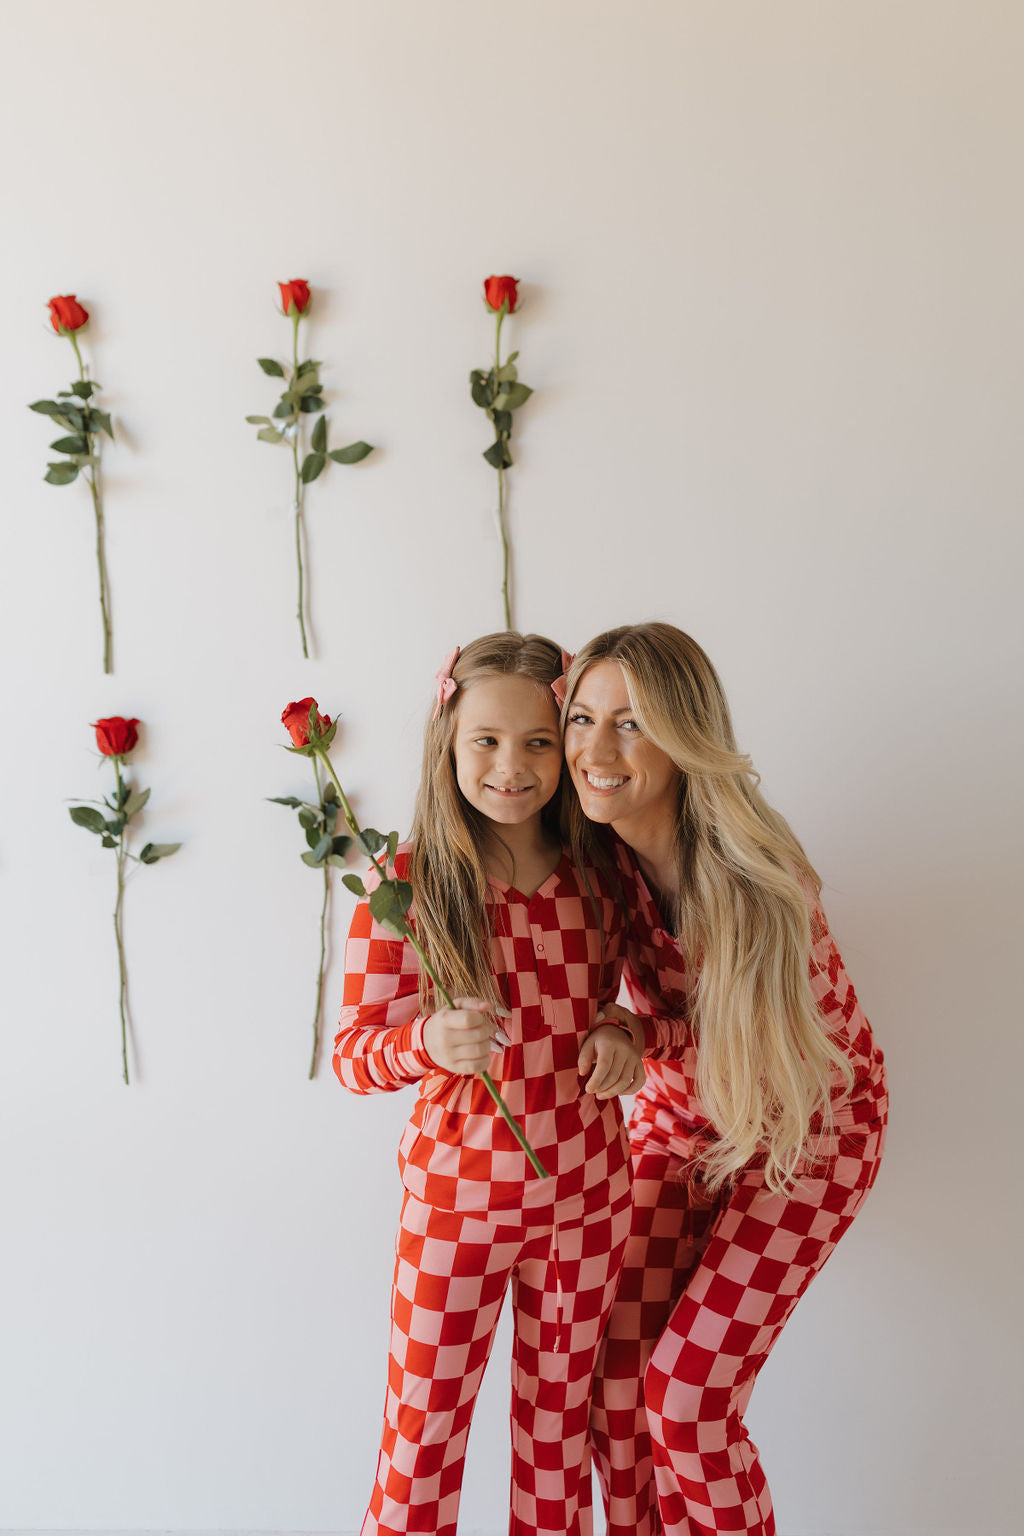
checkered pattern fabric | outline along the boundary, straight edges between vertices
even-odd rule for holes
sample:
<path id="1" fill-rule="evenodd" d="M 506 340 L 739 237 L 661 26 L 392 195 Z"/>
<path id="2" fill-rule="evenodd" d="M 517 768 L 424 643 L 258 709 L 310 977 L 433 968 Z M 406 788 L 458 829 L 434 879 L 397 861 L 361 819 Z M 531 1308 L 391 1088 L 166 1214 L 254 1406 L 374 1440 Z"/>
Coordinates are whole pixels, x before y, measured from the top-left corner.
<path id="1" fill-rule="evenodd" d="M 547 1225 L 524 1224 L 501 1213 L 441 1211 L 406 1193 L 396 1248 L 389 1375 L 383 1437 L 376 1482 L 361 1536 L 414 1532 L 454 1536 L 470 1420 L 506 1292 L 511 1284 L 513 1302 L 511 1536 L 590 1536 L 592 1528 L 588 1423 L 594 1362 L 612 1303 L 630 1223 L 629 1187 L 611 1202 L 598 1190 L 555 1208 Z"/>
<path id="2" fill-rule="evenodd" d="M 500 1021 L 512 1044 L 491 1056 L 490 1075 L 552 1178 L 538 1179 L 479 1077 L 454 1076 L 436 1067 L 424 1049 L 418 998 L 418 961 L 411 944 L 392 938 L 372 920 L 365 899 L 355 909 L 347 948 L 344 999 L 333 1064 L 342 1084 L 359 1093 L 391 1090 L 415 1082 L 420 1097 L 400 1145 L 399 1163 L 405 1188 L 419 1200 L 448 1211 L 536 1211 L 543 1221 L 550 1207 L 628 1176 L 629 1153 L 618 1099 L 603 1102 L 582 1092 L 578 1052 L 602 1005 L 615 999 L 621 974 L 624 918 L 609 886 L 596 869 L 587 871 L 600 911 L 600 925 L 583 881 L 567 856 L 531 898 L 497 880 L 491 880 L 492 955 L 495 975 L 510 1015 Z M 396 858 L 398 874 L 408 872 L 407 846 Z"/>
<path id="3" fill-rule="evenodd" d="M 771 1500 L 756 1449 L 741 1419 L 757 1374 L 796 1303 L 848 1227 L 876 1176 L 884 1141 L 884 1121 L 836 1139 L 823 1163 L 808 1167 L 788 1197 L 767 1191 L 759 1168 L 747 1168 L 729 1192 L 710 1199 L 692 1170 L 701 1135 L 677 1135 L 674 1151 L 638 1151 L 634 1159 L 634 1218 L 620 1285 L 597 1370 L 592 1415 L 593 1452 L 606 1503 L 609 1536 L 709 1536 L 725 1532 L 775 1536 Z"/>
<path id="4" fill-rule="evenodd" d="M 623 980 L 629 1006 L 639 1015 L 657 1015 L 648 1025 L 648 1040 L 665 1047 L 644 1053 L 654 1058 L 648 1067 L 645 1085 L 635 1099 L 630 1135 L 632 1145 L 668 1144 L 681 1109 L 689 1122 L 711 1127 L 697 1092 L 697 1048 L 692 1032 L 680 1047 L 679 1021 L 685 1017 L 690 986 L 686 960 L 674 938 L 664 929 L 658 908 L 628 847 L 616 841 L 618 868 L 631 918 Z M 885 1117 L 888 1107 L 883 1059 L 830 932 L 820 903 L 814 898 L 811 911 L 812 948 L 809 965 L 811 983 L 826 1030 L 849 1057 L 854 1070 L 854 1088 L 848 1096 L 841 1076 L 836 1074 L 833 1102 L 835 1127 L 839 1132 L 858 1131 Z"/>
<path id="5" fill-rule="evenodd" d="M 714 1536 L 724 1532 L 775 1536 L 771 1500 L 757 1454 L 742 1419 L 756 1375 L 800 1296 L 849 1225 L 878 1173 L 888 1110 L 883 1062 L 817 902 L 812 911 L 811 979 L 825 1026 L 850 1055 L 856 1075 L 853 1093 L 843 1099 L 837 1082 L 834 1134 L 814 1140 L 820 1161 L 804 1163 L 791 1195 L 771 1194 L 755 1161 L 729 1188 L 710 1198 L 699 1176 L 699 1156 L 714 1133 L 696 1091 L 697 1048 L 691 1036 L 675 1060 L 660 1060 L 648 1068 L 647 1083 L 636 1099 L 630 1130 L 634 1167 L 634 1218 L 620 1285 L 598 1367 L 592 1416 L 594 1459 L 605 1494 L 609 1536 Z M 628 850 L 619 845 L 620 873 L 633 917 L 623 977 L 632 1008 L 645 1015 L 655 1008 L 684 1017 L 688 990 L 685 958 L 663 926 L 655 903 Z"/>

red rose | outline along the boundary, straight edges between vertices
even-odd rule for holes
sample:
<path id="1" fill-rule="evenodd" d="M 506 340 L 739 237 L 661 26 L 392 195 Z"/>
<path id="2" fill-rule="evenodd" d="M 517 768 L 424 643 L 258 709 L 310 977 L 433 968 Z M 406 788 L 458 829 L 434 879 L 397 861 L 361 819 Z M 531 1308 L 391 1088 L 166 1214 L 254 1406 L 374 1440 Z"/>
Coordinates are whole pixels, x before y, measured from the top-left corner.
<path id="1" fill-rule="evenodd" d="M 316 700 L 310 696 L 299 701 L 288 704 L 281 717 L 282 722 L 288 730 L 295 746 L 304 747 L 309 745 L 309 718 L 311 708 L 316 707 Z M 331 721 L 329 716 L 321 715 L 317 707 L 316 721 L 318 733 L 323 734 L 330 728 Z"/>
<path id="2" fill-rule="evenodd" d="M 84 326 L 89 318 L 89 314 L 73 295 L 52 297 L 48 302 L 53 329 L 59 334 L 76 331 Z"/>
<path id="3" fill-rule="evenodd" d="M 137 727 L 141 721 L 135 718 L 111 717 L 94 722 L 97 744 L 101 753 L 109 757 L 120 757 L 132 751 L 137 744 L 138 736 Z"/>
<path id="4" fill-rule="evenodd" d="M 294 305 L 296 311 L 300 316 L 305 312 L 310 303 L 311 295 L 307 280 L 295 279 L 287 283 L 278 283 L 280 291 L 283 309 L 286 315 L 291 312 L 291 306 Z"/>
<path id="5" fill-rule="evenodd" d="M 518 301 L 518 279 L 508 275 L 496 276 L 492 275 L 484 281 L 484 294 L 487 305 L 495 312 L 499 312 L 506 301 L 509 313 L 515 311 Z"/>

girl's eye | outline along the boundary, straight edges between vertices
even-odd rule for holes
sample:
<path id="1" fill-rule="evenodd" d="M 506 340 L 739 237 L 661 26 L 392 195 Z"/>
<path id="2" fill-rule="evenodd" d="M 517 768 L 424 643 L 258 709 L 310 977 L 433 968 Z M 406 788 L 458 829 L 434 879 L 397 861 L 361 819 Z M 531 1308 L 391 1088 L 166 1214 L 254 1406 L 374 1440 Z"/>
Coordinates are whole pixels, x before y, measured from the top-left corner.
<path id="1" fill-rule="evenodd" d="M 483 736 L 475 739 L 475 744 L 484 747 L 493 747 L 497 744 L 496 739 L 492 736 Z"/>
<path id="2" fill-rule="evenodd" d="M 550 749 L 555 746 L 555 742 L 550 738 L 538 737 L 531 740 L 529 744 L 532 748 L 546 749 Z"/>

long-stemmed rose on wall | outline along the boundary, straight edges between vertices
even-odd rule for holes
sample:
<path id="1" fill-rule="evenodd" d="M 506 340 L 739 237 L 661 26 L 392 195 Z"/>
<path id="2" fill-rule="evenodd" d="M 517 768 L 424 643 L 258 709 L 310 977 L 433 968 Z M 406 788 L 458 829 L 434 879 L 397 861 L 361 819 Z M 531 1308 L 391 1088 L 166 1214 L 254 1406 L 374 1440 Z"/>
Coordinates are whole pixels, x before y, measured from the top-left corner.
<path id="1" fill-rule="evenodd" d="M 316 801 L 303 800 L 297 797 L 268 797 L 275 803 L 295 809 L 308 846 L 300 857 L 307 866 L 323 871 L 323 891 L 320 915 L 320 953 L 313 1025 L 313 1045 L 308 1077 L 315 1078 L 319 1059 L 320 1023 L 326 951 L 326 924 L 329 905 L 331 867 L 344 866 L 344 857 L 351 845 L 351 838 L 335 833 L 340 806 L 337 790 L 333 782 L 323 783 L 317 757 L 311 758 L 316 788 Z M 308 738 L 309 711 L 316 703 L 311 697 L 287 705 L 281 718 L 296 744 L 304 747 Z M 331 725 L 329 717 L 317 715 L 318 730 L 325 733 Z"/>
<path id="2" fill-rule="evenodd" d="M 496 515 L 502 555 L 502 577 L 501 590 L 506 628 L 512 629 L 509 560 L 509 545 L 505 507 L 505 472 L 513 463 L 508 446 L 513 424 L 513 414 L 532 394 L 531 388 L 519 381 L 516 363 L 519 353 L 515 350 L 501 363 L 501 332 L 504 318 L 519 308 L 518 279 L 508 275 L 492 276 L 484 281 L 484 297 L 487 308 L 496 318 L 494 360 L 490 370 L 474 369 L 470 375 L 471 392 L 474 403 L 484 409 L 494 429 L 495 440 L 482 456 L 496 469 L 498 477 L 498 497 Z"/>
<path id="3" fill-rule="evenodd" d="M 320 714 L 315 699 L 309 699 L 288 705 L 282 716 L 294 744 L 286 750 L 309 757 L 322 766 L 332 782 L 342 814 L 356 845 L 371 861 L 378 882 L 368 894 L 370 914 L 385 930 L 412 945 L 442 1004 L 448 1009 L 455 1006 L 419 941 L 407 915 L 413 902 L 413 889 L 410 883 L 397 877 L 393 870 L 399 838 L 397 830 L 385 835 L 372 828 L 362 829 L 328 755 L 337 730 L 337 720 Z M 485 1070 L 481 1075 L 491 1097 L 539 1176 L 549 1176 L 501 1096 L 490 1074 Z M 366 887 L 360 876 L 345 874 L 342 882 L 359 897 L 368 896 Z"/>
<path id="4" fill-rule="evenodd" d="M 304 521 L 304 488 L 319 477 L 329 459 L 339 464 L 356 464 L 372 452 L 372 446 L 361 440 L 342 448 L 329 449 L 327 421 L 319 371 L 323 364 L 311 358 L 299 361 L 299 326 L 310 310 L 312 299 L 310 286 L 304 279 L 295 279 L 279 285 L 283 314 L 292 321 L 292 357 L 290 366 L 264 356 L 257 360 L 265 375 L 285 379 L 285 387 L 271 418 L 250 414 L 245 420 L 258 426 L 257 439 L 272 444 L 286 444 L 292 455 L 294 482 L 293 507 L 295 522 L 295 547 L 298 575 L 297 614 L 304 658 L 310 656 L 307 634 L 303 549 Z M 317 416 L 310 435 L 309 451 L 303 454 L 301 423 L 308 416 Z"/>
<path id="5" fill-rule="evenodd" d="M 70 816 L 74 823 L 101 837 L 101 846 L 115 851 L 117 870 L 117 896 L 113 915 L 119 965 L 119 1003 L 121 1030 L 123 1080 L 128 1084 L 127 1025 L 129 1014 L 126 965 L 122 925 L 122 913 L 126 876 L 129 864 L 153 864 L 177 851 L 182 844 L 145 843 L 137 855 L 128 850 L 127 833 L 130 822 L 149 800 L 150 790 L 134 787 L 126 776 L 125 768 L 128 756 L 137 745 L 139 720 L 135 718 L 110 717 L 95 721 L 96 742 L 101 754 L 113 764 L 116 780 L 113 795 L 102 800 L 70 807 Z"/>
<path id="6" fill-rule="evenodd" d="M 100 440 L 103 433 L 114 439 L 110 415 L 93 404 L 93 396 L 100 386 L 89 378 L 79 345 L 78 334 L 88 324 L 89 314 L 73 294 L 50 298 L 48 305 L 53 332 L 71 341 L 78 367 L 78 377 L 67 390 L 58 391 L 56 399 L 34 401 L 28 408 L 51 418 L 52 423 L 66 434 L 53 441 L 49 448 L 63 457 L 49 463 L 45 479 L 48 483 L 60 486 L 72 483 L 81 473 L 89 487 L 94 511 L 103 639 L 103 671 L 112 672 L 112 628 L 106 559 L 100 466 Z"/>

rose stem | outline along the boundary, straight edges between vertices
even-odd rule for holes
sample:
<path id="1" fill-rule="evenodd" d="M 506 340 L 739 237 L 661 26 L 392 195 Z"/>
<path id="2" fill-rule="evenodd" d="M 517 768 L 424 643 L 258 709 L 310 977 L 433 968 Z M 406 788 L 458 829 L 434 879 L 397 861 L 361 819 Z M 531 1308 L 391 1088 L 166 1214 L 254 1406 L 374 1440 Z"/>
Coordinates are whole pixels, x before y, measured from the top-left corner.
<path id="1" fill-rule="evenodd" d="M 107 587 L 104 540 L 104 524 L 102 506 L 97 479 L 97 465 L 90 465 L 85 477 L 90 488 L 94 509 L 96 528 L 96 551 L 99 576 L 101 611 L 104 635 L 104 674 L 110 674 L 112 670 L 112 637 Z M 86 382 L 84 366 L 75 332 L 67 332 L 78 362 L 80 382 Z M 85 432 L 89 457 L 93 457 L 92 435 L 87 428 Z M 84 401 L 85 410 L 89 408 L 89 401 Z"/>
<path id="2" fill-rule="evenodd" d="M 498 497 L 497 520 L 502 546 L 502 585 L 501 589 L 506 629 L 512 629 L 509 595 L 509 550 L 504 517 L 504 472 L 500 453 L 498 468 Z M 506 312 L 506 299 L 497 315 L 494 370 L 495 374 L 495 398 L 500 392 L 498 374 L 500 367 L 500 336 L 503 319 Z M 501 445 L 501 435 L 496 426 L 496 438 Z"/>
<path id="3" fill-rule="evenodd" d="M 325 859 L 323 866 L 324 886 L 323 899 L 320 917 L 320 955 L 314 1024 L 313 1047 L 308 1079 L 312 1080 L 316 1074 L 319 1050 L 319 1032 L 325 958 L 325 927 L 329 898 L 329 867 Z M 319 802 L 323 805 L 323 796 L 316 756 L 312 760 Z"/>
<path id="4" fill-rule="evenodd" d="M 302 549 L 302 486 L 298 454 L 301 425 L 301 415 L 296 404 L 295 434 L 292 441 L 293 460 L 295 480 L 295 537 L 298 574 L 298 618 L 302 640 L 303 656 L 308 659 L 309 655 L 304 618 L 304 579 Z M 297 342 L 299 319 L 298 307 L 293 296 L 291 301 L 293 326 L 293 365 L 290 383 L 292 390 L 296 387 L 298 372 L 298 351 Z"/>
<path id="5" fill-rule="evenodd" d="M 545 1178 L 549 1176 L 501 1096 L 488 1071 L 484 1070 L 480 1075 L 490 1095 L 534 1169 L 540 1177 Z M 412 945 L 446 1008 L 454 1009 L 455 1005 L 447 989 L 443 986 L 409 922 L 403 921 L 404 935 Z M 338 792 L 346 822 L 355 837 L 361 836 L 361 829 L 327 753 L 319 752 L 322 760 L 332 778 Z M 386 863 L 380 864 L 374 855 L 369 856 L 384 881 L 389 880 Z"/>
<path id="6" fill-rule="evenodd" d="M 127 981 L 121 922 L 124 887 L 125 827 L 119 833 L 117 852 L 117 900 L 114 913 L 114 922 L 119 961 L 119 1005 L 121 1022 L 123 1079 L 127 1086 L 129 1082 L 126 1042 L 126 993 Z M 123 812 L 123 801 L 120 757 L 114 756 L 117 787 L 116 799 L 119 819 Z"/>

